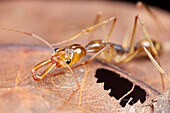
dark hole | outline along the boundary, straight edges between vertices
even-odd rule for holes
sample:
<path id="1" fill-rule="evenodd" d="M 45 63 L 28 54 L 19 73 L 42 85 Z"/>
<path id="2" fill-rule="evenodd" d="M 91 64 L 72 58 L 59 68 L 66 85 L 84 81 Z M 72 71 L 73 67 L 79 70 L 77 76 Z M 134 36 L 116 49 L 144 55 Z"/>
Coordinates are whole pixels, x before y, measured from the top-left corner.
<path id="1" fill-rule="evenodd" d="M 100 83 L 104 82 L 104 89 L 107 90 L 111 89 L 111 92 L 108 94 L 111 96 L 113 96 L 118 100 L 128 92 L 132 89 L 133 83 L 129 81 L 129 80 L 122 77 L 120 77 L 120 75 L 116 73 L 106 69 L 100 68 L 102 69 L 97 69 L 95 77 L 98 78 L 97 83 Z M 146 92 L 138 86 L 136 85 L 135 84 L 134 90 L 128 95 L 121 100 L 120 105 L 123 107 L 125 107 L 127 102 L 128 102 L 131 97 L 133 99 L 128 103 L 131 105 L 135 104 L 139 99 L 141 103 L 144 103 L 146 99 Z"/>

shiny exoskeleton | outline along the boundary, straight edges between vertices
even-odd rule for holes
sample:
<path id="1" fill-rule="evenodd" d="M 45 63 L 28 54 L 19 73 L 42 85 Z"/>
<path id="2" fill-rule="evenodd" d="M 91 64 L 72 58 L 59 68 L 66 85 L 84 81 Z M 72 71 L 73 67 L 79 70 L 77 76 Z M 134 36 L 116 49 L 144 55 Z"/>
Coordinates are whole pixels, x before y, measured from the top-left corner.
<path id="1" fill-rule="evenodd" d="M 110 48 L 112 51 L 111 56 L 113 60 L 119 63 L 120 61 L 120 64 L 122 60 L 128 56 L 129 48 L 125 49 L 120 45 L 119 45 L 112 43 L 108 43 L 104 41 L 100 40 L 96 40 L 89 42 L 85 47 L 79 44 L 75 44 L 68 46 L 67 46 L 63 48 L 58 48 L 54 50 L 56 51 L 52 54 L 51 59 L 43 62 L 55 64 L 56 67 L 66 67 L 66 65 L 59 59 L 61 59 L 70 66 L 71 66 L 76 63 L 88 53 L 96 53 L 100 51 L 108 46 L 108 49 L 104 50 L 101 55 L 106 60 L 108 60 L 108 55 L 107 51 L 110 51 Z M 148 41 L 144 40 L 143 40 L 136 44 L 135 49 L 136 50 L 142 46 L 147 48 L 147 49 L 151 51 L 148 52 L 152 52 Z M 33 74 L 34 79 L 38 81 L 42 80 L 45 76 L 43 76 L 43 74 L 40 76 L 36 75 L 33 70 L 32 76 Z M 159 53 L 161 50 L 161 45 L 159 42 L 155 41 L 153 41 L 156 48 Z M 40 65 L 39 63 L 38 65 Z"/>

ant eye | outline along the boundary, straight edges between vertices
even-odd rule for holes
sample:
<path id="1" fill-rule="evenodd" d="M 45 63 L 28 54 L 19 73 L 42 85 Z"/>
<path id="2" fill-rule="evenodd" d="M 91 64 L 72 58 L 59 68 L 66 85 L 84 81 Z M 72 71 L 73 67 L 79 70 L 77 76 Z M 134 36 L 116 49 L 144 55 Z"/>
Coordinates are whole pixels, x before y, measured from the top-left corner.
<path id="1" fill-rule="evenodd" d="M 60 48 L 55 48 L 54 51 L 56 51 Z"/>
<path id="2" fill-rule="evenodd" d="M 67 59 L 66 63 L 69 64 L 70 64 L 71 60 L 72 59 Z"/>

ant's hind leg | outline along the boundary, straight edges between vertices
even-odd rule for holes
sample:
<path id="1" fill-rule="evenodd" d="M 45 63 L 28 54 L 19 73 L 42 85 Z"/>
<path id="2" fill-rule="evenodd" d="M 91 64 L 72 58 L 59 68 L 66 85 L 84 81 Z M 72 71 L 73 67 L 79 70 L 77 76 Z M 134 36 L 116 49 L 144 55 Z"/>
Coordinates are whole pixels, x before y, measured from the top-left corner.
<path id="1" fill-rule="evenodd" d="M 147 5 L 148 4 L 142 3 L 140 0 L 139 3 L 138 1 L 136 5 L 137 9 L 137 14 L 139 14 L 139 11 L 143 8 L 146 10 L 149 15 L 156 23 L 160 28 L 161 24 L 158 19 L 157 17 L 151 10 Z M 130 37 L 128 34 L 124 39 L 122 46 L 125 48 L 128 48 L 129 47 Z M 133 31 L 132 30 L 132 32 L 133 32 Z"/>
<path id="2" fill-rule="evenodd" d="M 166 74 L 161 67 L 156 61 L 151 54 L 146 48 L 141 46 L 140 48 L 139 48 L 131 54 L 130 54 L 124 59 L 118 62 L 120 63 L 124 63 L 129 61 L 138 53 L 140 52 L 138 51 L 144 50 L 145 52 L 152 62 L 162 75 L 164 75 L 170 84 L 170 81 Z"/>
<path id="3" fill-rule="evenodd" d="M 142 29 L 144 33 L 145 34 L 148 41 L 150 45 L 151 49 L 153 52 L 154 56 L 156 59 L 156 60 L 160 66 L 160 63 L 157 50 L 156 49 L 154 46 L 152 41 L 148 33 L 147 32 L 146 28 L 143 23 L 139 16 L 137 16 L 139 15 L 135 16 L 134 26 L 132 31 L 132 35 L 129 40 L 131 42 L 127 42 L 129 43 L 129 50 L 128 54 L 132 54 L 135 50 L 134 43 L 135 36 L 137 25 L 137 21 L 138 19 L 142 27 Z"/>
<path id="4" fill-rule="evenodd" d="M 151 49 L 153 53 L 154 57 L 159 65 L 160 66 L 161 66 L 159 58 L 158 53 L 152 42 L 150 37 L 148 33 L 147 32 L 146 28 L 139 16 L 138 17 L 138 18 L 140 22 L 140 23 L 142 26 L 143 31 L 146 36 L 146 37 L 149 42 Z M 164 75 L 168 80 L 168 76 L 167 78 L 166 74 L 162 74 L 161 72 L 161 76 L 162 86 L 164 90 L 165 88 L 163 77 Z"/>
<path id="5" fill-rule="evenodd" d="M 164 75 L 170 84 L 170 81 L 163 69 L 161 67 L 153 57 L 149 51 L 144 47 L 141 46 L 141 47 L 136 50 L 131 54 L 130 54 L 124 59 L 118 62 L 120 63 L 124 63 L 129 61 L 138 53 L 140 52 L 138 51 L 144 50 L 147 55 L 155 66 L 161 74 L 162 75 Z M 164 85 L 163 82 L 162 85 Z M 164 88 L 164 87 L 163 86 L 163 88 Z"/>
<path id="6" fill-rule="evenodd" d="M 142 27 L 142 29 L 143 31 L 146 36 L 147 39 L 149 43 L 155 59 L 156 59 L 156 61 L 160 68 L 161 66 L 160 67 L 160 62 L 159 58 L 158 53 L 154 46 L 148 33 L 147 32 L 146 28 L 143 23 L 139 16 L 137 16 L 139 15 L 135 16 L 134 26 L 132 32 L 132 36 L 128 38 L 131 38 L 126 41 L 130 41 L 125 43 L 128 44 L 129 44 L 129 51 L 128 53 L 129 57 L 128 57 L 124 60 L 120 62 L 126 62 L 130 60 L 132 56 L 135 56 L 133 55 L 137 54 L 135 50 L 134 44 L 134 40 L 135 36 L 134 38 L 136 31 L 137 25 L 137 21 L 138 19 Z M 167 78 L 168 78 L 165 73 L 164 75 L 162 71 L 161 73 L 161 77 L 163 90 L 164 89 L 165 89 L 164 81 L 163 79 L 163 75 Z"/>
<path id="7" fill-rule="evenodd" d="M 143 7 L 149 15 L 149 17 L 150 15 L 152 19 L 159 25 L 160 24 L 158 18 L 157 17 L 148 6 L 148 5 L 140 1 L 138 2 L 137 2 L 136 6 L 137 8 L 138 14 Z"/>
<path id="8" fill-rule="evenodd" d="M 167 29 L 165 23 L 164 25 L 163 21 L 160 20 L 160 17 L 159 19 L 157 15 L 159 14 L 155 14 L 152 10 L 147 4 L 143 3 L 140 1 L 136 4 L 136 6 L 138 10 L 137 14 L 138 13 L 139 14 L 141 9 L 144 8 L 148 14 L 155 23 L 155 25 L 159 28 L 160 32 L 161 32 L 165 33 L 164 32 L 169 30 Z"/>
<path id="9" fill-rule="evenodd" d="M 125 38 L 123 42 L 122 47 L 124 47 L 124 49 L 130 48 L 129 49 L 128 55 L 129 54 L 133 53 L 135 49 L 134 44 L 134 40 L 137 26 L 137 22 L 138 16 L 135 16 L 135 19 L 132 31 L 132 34 L 130 38 L 130 36 L 126 37 Z"/>

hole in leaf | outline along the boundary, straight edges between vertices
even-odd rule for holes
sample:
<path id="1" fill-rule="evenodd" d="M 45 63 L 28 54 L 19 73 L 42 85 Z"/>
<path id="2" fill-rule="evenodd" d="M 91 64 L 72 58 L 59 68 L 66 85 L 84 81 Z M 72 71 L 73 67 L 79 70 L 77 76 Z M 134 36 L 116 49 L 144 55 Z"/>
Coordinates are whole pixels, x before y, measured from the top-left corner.
<path id="1" fill-rule="evenodd" d="M 133 83 L 127 79 L 126 79 L 122 77 L 121 78 L 119 74 L 109 70 L 102 68 L 98 69 L 97 69 L 95 77 L 98 78 L 97 83 L 101 83 L 104 82 L 104 89 L 107 90 L 111 89 L 111 92 L 108 94 L 111 96 L 113 96 L 118 100 L 126 94 L 132 89 Z M 131 98 L 133 99 L 128 103 L 131 105 L 135 104 L 139 99 L 141 103 L 144 103 L 146 99 L 146 94 L 145 90 L 140 88 L 139 86 L 135 85 L 134 89 L 131 93 L 126 96 L 121 100 L 120 105 L 123 107 L 125 107 L 127 103 L 130 99 Z"/>

